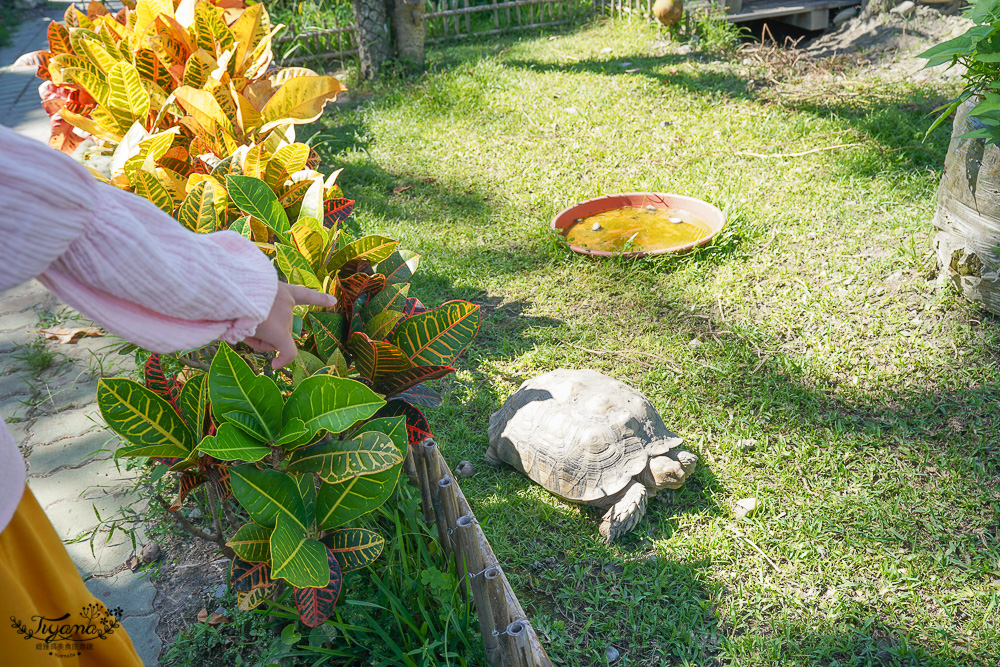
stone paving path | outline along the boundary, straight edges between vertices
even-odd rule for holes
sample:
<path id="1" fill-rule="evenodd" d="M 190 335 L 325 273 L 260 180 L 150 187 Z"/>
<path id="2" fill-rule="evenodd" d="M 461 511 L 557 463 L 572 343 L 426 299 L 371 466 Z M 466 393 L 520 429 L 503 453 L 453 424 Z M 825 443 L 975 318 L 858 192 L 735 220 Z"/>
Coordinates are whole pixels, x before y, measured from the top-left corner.
<path id="1" fill-rule="evenodd" d="M 104 427 L 95 402 L 97 377 L 120 374 L 124 367 L 109 367 L 107 363 L 121 364 L 130 357 L 107 353 L 116 345 L 113 338 L 91 337 L 69 345 L 48 342 L 44 347 L 58 355 L 49 367 L 36 373 L 28 363 L 39 356 L 31 351 L 40 336 L 30 332 L 57 317 L 70 319 L 60 326 L 80 326 L 79 316 L 63 306 L 39 283 L 32 281 L 0 294 L 0 415 L 26 454 L 30 487 L 63 540 L 90 534 L 99 524 L 95 509 L 105 520 L 124 512 L 144 510 L 139 498 L 128 493 L 133 473 L 117 466 L 111 455 L 117 443 Z M 121 607 L 125 613 L 122 622 L 147 667 L 157 666 L 162 643 L 155 632 L 160 617 L 152 611 L 156 590 L 147 578 L 121 567 L 134 551 L 131 537 L 117 529 L 109 540 L 106 526 L 97 532 L 92 546 L 89 538 L 67 544 L 67 549 L 91 591 L 110 608 Z M 22 53 L 45 48 L 48 21 L 62 16 L 66 4 L 50 3 L 48 13 L 21 23 L 11 45 L 0 50 L 0 123 L 40 141 L 47 141 L 50 121 L 38 102 L 37 88 L 40 82 L 31 72 L 11 71 L 8 66 Z M 129 519 L 123 526 L 134 530 L 138 546 L 145 540 L 141 525 Z"/>

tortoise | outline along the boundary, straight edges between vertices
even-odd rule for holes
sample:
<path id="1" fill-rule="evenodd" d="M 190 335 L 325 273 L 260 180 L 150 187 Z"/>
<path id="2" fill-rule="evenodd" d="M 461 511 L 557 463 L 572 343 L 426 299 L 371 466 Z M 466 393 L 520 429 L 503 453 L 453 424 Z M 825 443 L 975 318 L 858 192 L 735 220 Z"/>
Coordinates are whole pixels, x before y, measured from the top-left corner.
<path id="1" fill-rule="evenodd" d="M 633 529 L 645 512 L 647 501 L 660 490 L 680 488 L 695 468 L 697 455 L 678 449 L 684 440 L 667 429 L 651 402 L 639 392 L 619 381 L 592 370 L 559 369 L 526 381 L 490 419 L 488 430 L 490 445 L 484 457 L 493 464 L 507 463 L 555 495 L 568 501 L 606 509 L 599 530 L 608 543 Z"/>

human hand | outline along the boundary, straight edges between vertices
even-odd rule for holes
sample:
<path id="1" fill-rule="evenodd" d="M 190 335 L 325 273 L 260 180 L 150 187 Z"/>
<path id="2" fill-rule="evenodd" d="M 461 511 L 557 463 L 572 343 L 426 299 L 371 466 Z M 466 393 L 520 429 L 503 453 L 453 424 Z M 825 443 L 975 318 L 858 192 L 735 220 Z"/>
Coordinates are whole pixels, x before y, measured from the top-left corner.
<path id="1" fill-rule="evenodd" d="M 293 307 L 297 305 L 308 305 L 320 307 L 332 307 L 338 302 L 335 297 L 298 285 L 291 285 L 279 282 L 275 298 L 267 318 L 259 324 L 253 335 L 243 340 L 248 346 L 261 351 L 277 351 L 277 355 L 271 362 L 272 368 L 277 369 L 283 368 L 293 361 L 298 352 L 292 335 Z"/>

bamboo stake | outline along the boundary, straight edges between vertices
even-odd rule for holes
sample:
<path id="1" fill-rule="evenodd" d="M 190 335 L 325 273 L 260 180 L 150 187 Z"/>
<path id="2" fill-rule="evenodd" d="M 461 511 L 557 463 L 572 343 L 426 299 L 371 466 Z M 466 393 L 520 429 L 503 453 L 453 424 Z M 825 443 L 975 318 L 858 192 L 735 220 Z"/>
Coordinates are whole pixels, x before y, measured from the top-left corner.
<path id="1" fill-rule="evenodd" d="M 468 598 L 468 590 L 463 571 L 462 572 L 464 560 L 461 554 L 458 541 L 454 535 L 454 531 L 457 525 L 458 513 L 458 506 L 456 493 L 452 477 L 444 476 L 438 482 L 438 487 L 447 527 L 446 533 L 452 554 L 454 559 L 456 576 L 460 578 L 460 587 L 463 600 Z"/>
<path id="2" fill-rule="evenodd" d="M 425 450 L 423 445 L 427 442 L 434 442 L 431 440 L 426 440 L 412 446 L 413 448 L 421 495 L 421 499 L 425 520 L 429 523 L 434 520 L 434 510 L 430 493 L 430 477 L 428 473 Z"/>
<path id="3" fill-rule="evenodd" d="M 414 458 L 413 447 L 408 447 L 406 456 L 404 460 L 404 469 L 412 485 L 419 486 L 420 482 L 417 472 L 416 464 Z"/>
<path id="4" fill-rule="evenodd" d="M 439 539 L 443 548 L 450 554 L 450 544 L 448 539 L 446 519 L 439 494 L 434 492 L 432 485 L 436 486 L 441 477 L 441 459 L 437 444 L 434 440 L 425 440 L 422 445 L 427 472 L 428 486 L 428 492 L 432 505 L 433 516 L 437 524 Z"/>
<path id="5" fill-rule="evenodd" d="M 485 570 L 483 577 L 490 608 L 493 614 L 493 623 L 495 628 L 505 628 L 509 623 L 509 612 L 506 597 L 502 588 L 503 583 L 501 570 L 498 565 L 493 565 Z"/>
<path id="6" fill-rule="evenodd" d="M 456 523 L 456 531 L 465 560 L 479 621 L 485 652 L 486 661 L 489 667 L 503 667 L 503 658 L 498 638 L 495 634 L 494 614 L 485 584 L 484 568 L 473 515 L 469 513 L 459 517 Z"/>
<path id="7" fill-rule="evenodd" d="M 511 667 L 534 667 L 527 639 L 527 621 L 523 619 L 519 619 L 510 623 L 507 627 L 505 633 L 506 654 L 510 657 L 513 664 Z"/>

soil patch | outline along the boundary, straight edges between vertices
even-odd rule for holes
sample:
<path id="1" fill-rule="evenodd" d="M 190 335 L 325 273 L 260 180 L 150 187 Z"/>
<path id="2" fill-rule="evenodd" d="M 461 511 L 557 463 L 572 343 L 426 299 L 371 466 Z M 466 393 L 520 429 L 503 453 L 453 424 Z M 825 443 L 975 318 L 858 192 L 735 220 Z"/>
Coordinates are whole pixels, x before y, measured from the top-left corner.
<path id="1" fill-rule="evenodd" d="M 176 640 L 179 631 L 191 624 L 198 623 L 198 612 L 206 608 L 210 614 L 218 607 L 225 592 L 230 560 L 221 554 L 217 545 L 200 540 L 187 538 L 175 539 L 160 546 L 163 550 L 158 573 L 153 580 L 158 592 L 154 604 L 154 610 L 160 617 L 157 633 L 166 648 Z"/>
<path id="2" fill-rule="evenodd" d="M 876 71 L 903 76 L 912 81 L 955 79 L 962 75 L 964 69 L 957 67 L 946 70 L 942 67 L 927 70 L 923 68 L 926 61 L 917 57 L 923 51 L 937 44 L 960 35 L 974 25 L 972 21 L 962 16 L 954 5 L 928 5 L 905 2 L 890 8 L 882 7 L 876 8 L 870 1 L 857 17 L 843 22 L 804 46 L 806 53 L 817 59 L 847 56 Z"/>

